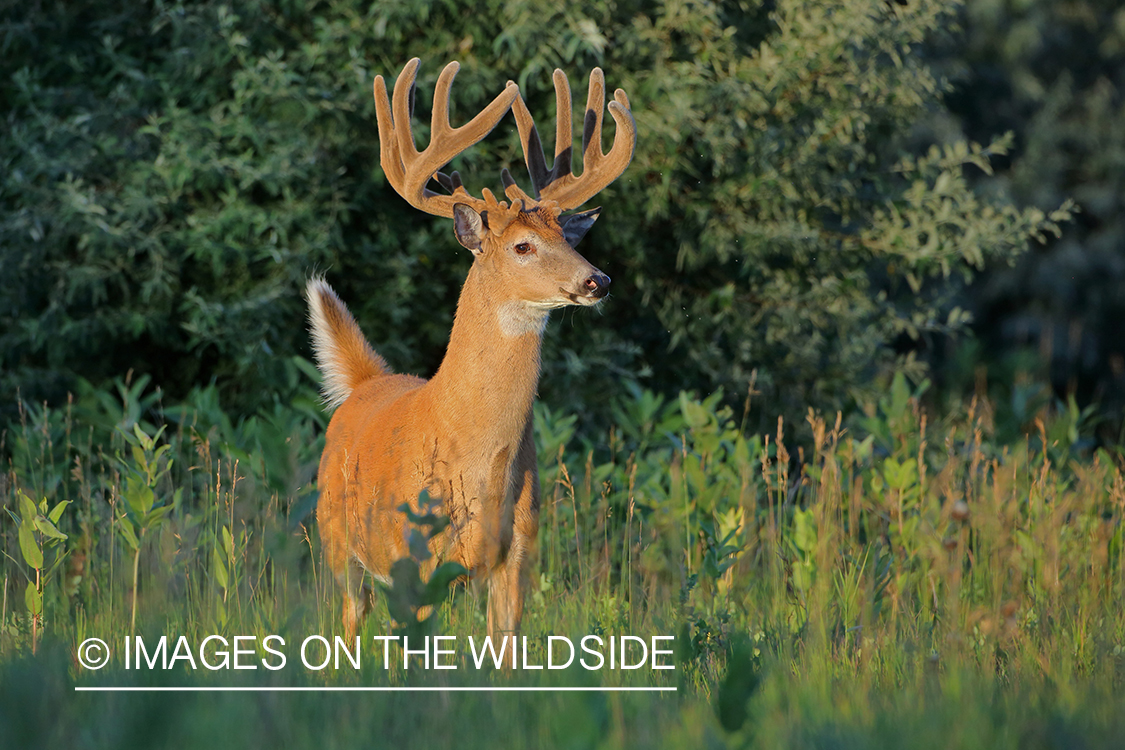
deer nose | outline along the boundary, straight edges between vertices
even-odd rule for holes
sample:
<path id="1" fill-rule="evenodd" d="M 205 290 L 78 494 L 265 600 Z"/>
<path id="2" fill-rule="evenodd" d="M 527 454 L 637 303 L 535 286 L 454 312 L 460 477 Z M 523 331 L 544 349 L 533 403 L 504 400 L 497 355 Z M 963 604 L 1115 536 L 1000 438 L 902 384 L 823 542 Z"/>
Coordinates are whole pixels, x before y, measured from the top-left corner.
<path id="1" fill-rule="evenodd" d="M 600 300 L 608 294 L 608 288 L 611 282 L 611 278 L 600 272 L 596 272 L 585 280 L 584 285 L 585 289 L 589 295 Z"/>

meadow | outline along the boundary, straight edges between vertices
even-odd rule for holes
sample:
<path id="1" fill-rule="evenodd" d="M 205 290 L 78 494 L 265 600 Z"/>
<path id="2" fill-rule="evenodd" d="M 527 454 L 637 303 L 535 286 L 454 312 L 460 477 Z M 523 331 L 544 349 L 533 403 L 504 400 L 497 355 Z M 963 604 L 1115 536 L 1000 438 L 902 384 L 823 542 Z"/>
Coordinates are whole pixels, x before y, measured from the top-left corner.
<path id="1" fill-rule="evenodd" d="M 449 659 L 458 670 L 404 669 L 400 660 L 365 659 L 361 668 L 310 670 L 298 664 L 295 645 L 309 634 L 340 635 L 341 592 L 323 570 L 315 522 L 315 473 L 325 421 L 310 387 L 302 399 L 233 423 L 212 389 L 196 389 L 182 405 L 166 406 L 146 377 L 117 381 L 115 392 L 84 388 L 62 409 L 24 407 L 20 425 L 3 436 L 10 459 L 0 482 L 4 593 L 0 621 L 0 744 L 4 747 L 340 747 L 406 744 L 457 748 L 491 745 L 562 747 L 929 747 L 956 748 L 1109 747 L 1125 746 L 1125 480 L 1120 453 L 1096 447 L 1085 438 L 1091 412 L 1014 397 L 998 405 L 983 396 L 944 405 L 938 419 L 924 390 L 897 376 L 879 401 L 847 424 L 810 413 L 807 422 L 753 437 L 743 430 L 754 389 L 741 412 L 722 406 L 722 394 L 668 400 L 640 390 L 613 403 L 613 425 L 595 435 L 576 434 L 576 417 L 538 405 L 535 416 L 543 494 L 538 560 L 531 580 L 524 626 L 530 664 L 543 664 L 548 636 L 674 635 L 673 670 L 476 670 L 466 650 Z M 213 635 L 283 636 L 290 660 L 284 670 L 191 669 L 183 659 L 169 669 L 125 669 L 119 655 L 98 672 L 79 666 L 77 644 L 96 636 L 117 647 L 128 636 L 186 638 L 191 645 Z M 396 580 L 363 629 L 363 641 L 394 633 L 483 637 L 485 601 L 473 585 Z M 73 687 L 330 687 L 619 686 L 676 688 L 668 692 L 78 693 Z M 424 623 L 404 619 L 431 598 L 442 603 Z M 251 662 L 269 654 L 252 644 Z"/>

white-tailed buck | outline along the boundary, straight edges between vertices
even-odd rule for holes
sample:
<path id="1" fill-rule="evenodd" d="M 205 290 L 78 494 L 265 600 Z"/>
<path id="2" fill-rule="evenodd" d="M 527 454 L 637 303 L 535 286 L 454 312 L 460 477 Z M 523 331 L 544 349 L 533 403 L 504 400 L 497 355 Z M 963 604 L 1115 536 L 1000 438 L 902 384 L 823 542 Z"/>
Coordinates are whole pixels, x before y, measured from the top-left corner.
<path id="1" fill-rule="evenodd" d="M 601 152 L 605 78 L 597 67 L 591 72 L 583 133 L 582 175 L 571 174 L 571 98 L 566 76 L 556 69 L 557 128 L 554 166 L 548 171 L 536 128 L 514 82 L 465 126 L 452 129 L 448 117 L 450 89 L 459 65 L 446 65 L 436 83 L 429 147 L 418 153 L 411 130 L 415 80 L 420 61 L 413 58 L 398 76 L 390 102 L 381 75 L 374 82 L 382 167 L 390 184 L 412 207 L 454 220 L 455 238 L 475 256 L 458 302 L 447 353 L 432 380 L 392 373 L 368 343 L 343 303 L 323 280 L 313 279 L 307 287 L 313 341 L 327 405 L 334 408 L 320 465 L 318 519 L 327 562 L 345 590 L 344 627 L 352 635 L 372 604 L 364 575 L 386 581 L 392 563 L 409 555 L 402 503 L 417 509 L 420 492 L 441 500 L 451 525 L 430 543 L 434 558 L 422 569 L 426 576 L 438 561 L 455 561 L 488 582 L 488 631 L 497 638 L 519 630 L 525 573 L 538 531 L 539 490 L 531 410 L 539 379 L 542 336 L 550 310 L 568 305 L 593 306 L 605 297 L 610 280 L 573 249 L 597 218 L 600 208 L 567 215 L 623 173 L 632 158 L 637 133 L 626 94 L 618 89 L 608 107 L 617 125 L 611 152 Z M 440 172 L 456 155 L 481 140 L 513 108 L 533 188 L 531 196 L 518 187 L 506 169 L 500 172 L 508 201 L 500 201 L 486 188 L 481 199 L 468 195 L 457 172 Z M 436 194 L 426 186 L 434 178 L 449 194 Z"/>

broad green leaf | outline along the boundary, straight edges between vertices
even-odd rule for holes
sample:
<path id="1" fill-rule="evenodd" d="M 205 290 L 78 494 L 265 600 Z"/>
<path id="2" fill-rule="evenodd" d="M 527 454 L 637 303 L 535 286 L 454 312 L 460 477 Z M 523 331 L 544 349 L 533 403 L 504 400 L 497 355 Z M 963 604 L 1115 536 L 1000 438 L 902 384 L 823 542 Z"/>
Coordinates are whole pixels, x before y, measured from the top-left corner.
<path id="1" fill-rule="evenodd" d="M 686 392 L 681 392 L 679 399 L 682 413 L 690 428 L 696 429 L 706 426 L 709 420 L 708 414 L 705 408 L 691 399 Z"/>
<path id="2" fill-rule="evenodd" d="M 35 520 L 35 526 L 44 536 L 54 540 L 63 540 L 67 539 L 67 535 L 61 532 L 46 518 L 39 516 Z"/>
<path id="3" fill-rule="evenodd" d="M 794 543 L 798 549 L 807 554 L 812 552 L 816 545 L 817 534 L 813 517 L 813 511 L 797 508 L 794 512 L 794 528 L 793 535 Z"/>
<path id="4" fill-rule="evenodd" d="M 226 590 L 228 586 L 228 577 L 227 568 L 218 546 L 212 546 L 212 572 L 218 585 L 221 589 Z"/>
<path id="5" fill-rule="evenodd" d="M 152 488 L 138 479 L 132 477 L 127 481 L 125 494 L 126 500 L 130 508 L 138 515 L 144 515 L 151 509 L 155 501 L 155 496 Z"/>
<path id="6" fill-rule="evenodd" d="M 42 612 L 42 595 L 36 587 L 34 583 L 29 581 L 25 590 L 25 605 L 29 613 L 34 616 L 39 616 Z"/>
<path id="7" fill-rule="evenodd" d="M 144 515 L 140 522 L 141 528 L 150 529 L 157 527 L 164 519 L 167 514 L 173 510 L 172 506 L 161 506 L 152 509 Z"/>
<path id="8" fill-rule="evenodd" d="M 29 520 L 24 520 L 21 524 L 18 532 L 20 548 L 25 562 L 33 569 L 42 569 L 44 560 L 42 550 L 36 539 L 33 531 L 34 527 L 34 517 Z"/>
<path id="9" fill-rule="evenodd" d="M 128 544 L 132 550 L 136 551 L 141 546 L 134 530 L 132 522 L 125 516 L 120 516 L 118 526 L 118 531 Z"/>
<path id="10" fill-rule="evenodd" d="M 152 440 L 142 429 L 138 423 L 134 423 L 133 428 L 133 432 L 143 448 L 149 451 L 152 447 Z"/>
<path id="11" fill-rule="evenodd" d="M 144 452 L 141 447 L 137 445 L 133 445 L 131 449 L 132 455 L 136 466 L 138 467 L 143 471 L 147 471 L 148 463 Z"/>
<path id="12" fill-rule="evenodd" d="M 64 500 L 57 503 L 48 515 L 48 520 L 53 524 L 57 525 L 65 509 L 71 502 Z"/>
<path id="13" fill-rule="evenodd" d="M 30 521 L 34 519 L 36 515 L 38 515 L 34 502 L 25 494 L 21 492 L 19 496 L 20 508 L 23 520 Z"/>

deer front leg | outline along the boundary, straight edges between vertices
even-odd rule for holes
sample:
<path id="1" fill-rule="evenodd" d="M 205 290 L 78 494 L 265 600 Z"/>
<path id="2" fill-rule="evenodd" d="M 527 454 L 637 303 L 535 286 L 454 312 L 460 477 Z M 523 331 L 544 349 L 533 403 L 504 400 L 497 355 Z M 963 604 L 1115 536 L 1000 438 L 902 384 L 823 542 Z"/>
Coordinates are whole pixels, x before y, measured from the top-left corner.
<path id="1" fill-rule="evenodd" d="M 344 589 L 343 614 L 342 620 L 346 639 L 349 643 L 354 641 L 359 628 L 373 607 L 373 590 L 364 583 L 364 568 L 354 561 L 349 561 L 346 565 L 345 572 L 341 582 Z"/>
<path id="2" fill-rule="evenodd" d="M 488 629 L 494 643 L 505 636 L 518 634 L 522 618 L 523 602 L 530 565 L 530 558 L 534 550 L 538 533 L 539 491 L 535 450 L 529 423 L 517 457 L 513 491 L 515 498 L 512 519 L 513 524 L 511 542 L 506 554 L 489 578 Z"/>
<path id="3" fill-rule="evenodd" d="M 515 636 L 518 632 L 522 618 L 523 599 L 526 583 L 528 565 L 526 552 L 528 547 L 525 540 L 516 534 L 507 557 L 493 572 L 489 579 L 488 585 L 489 591 L 487 620 L 489 633 L 492 637 L 494 643 L 501 643 L 503 638 L 509 635 Z"/>

